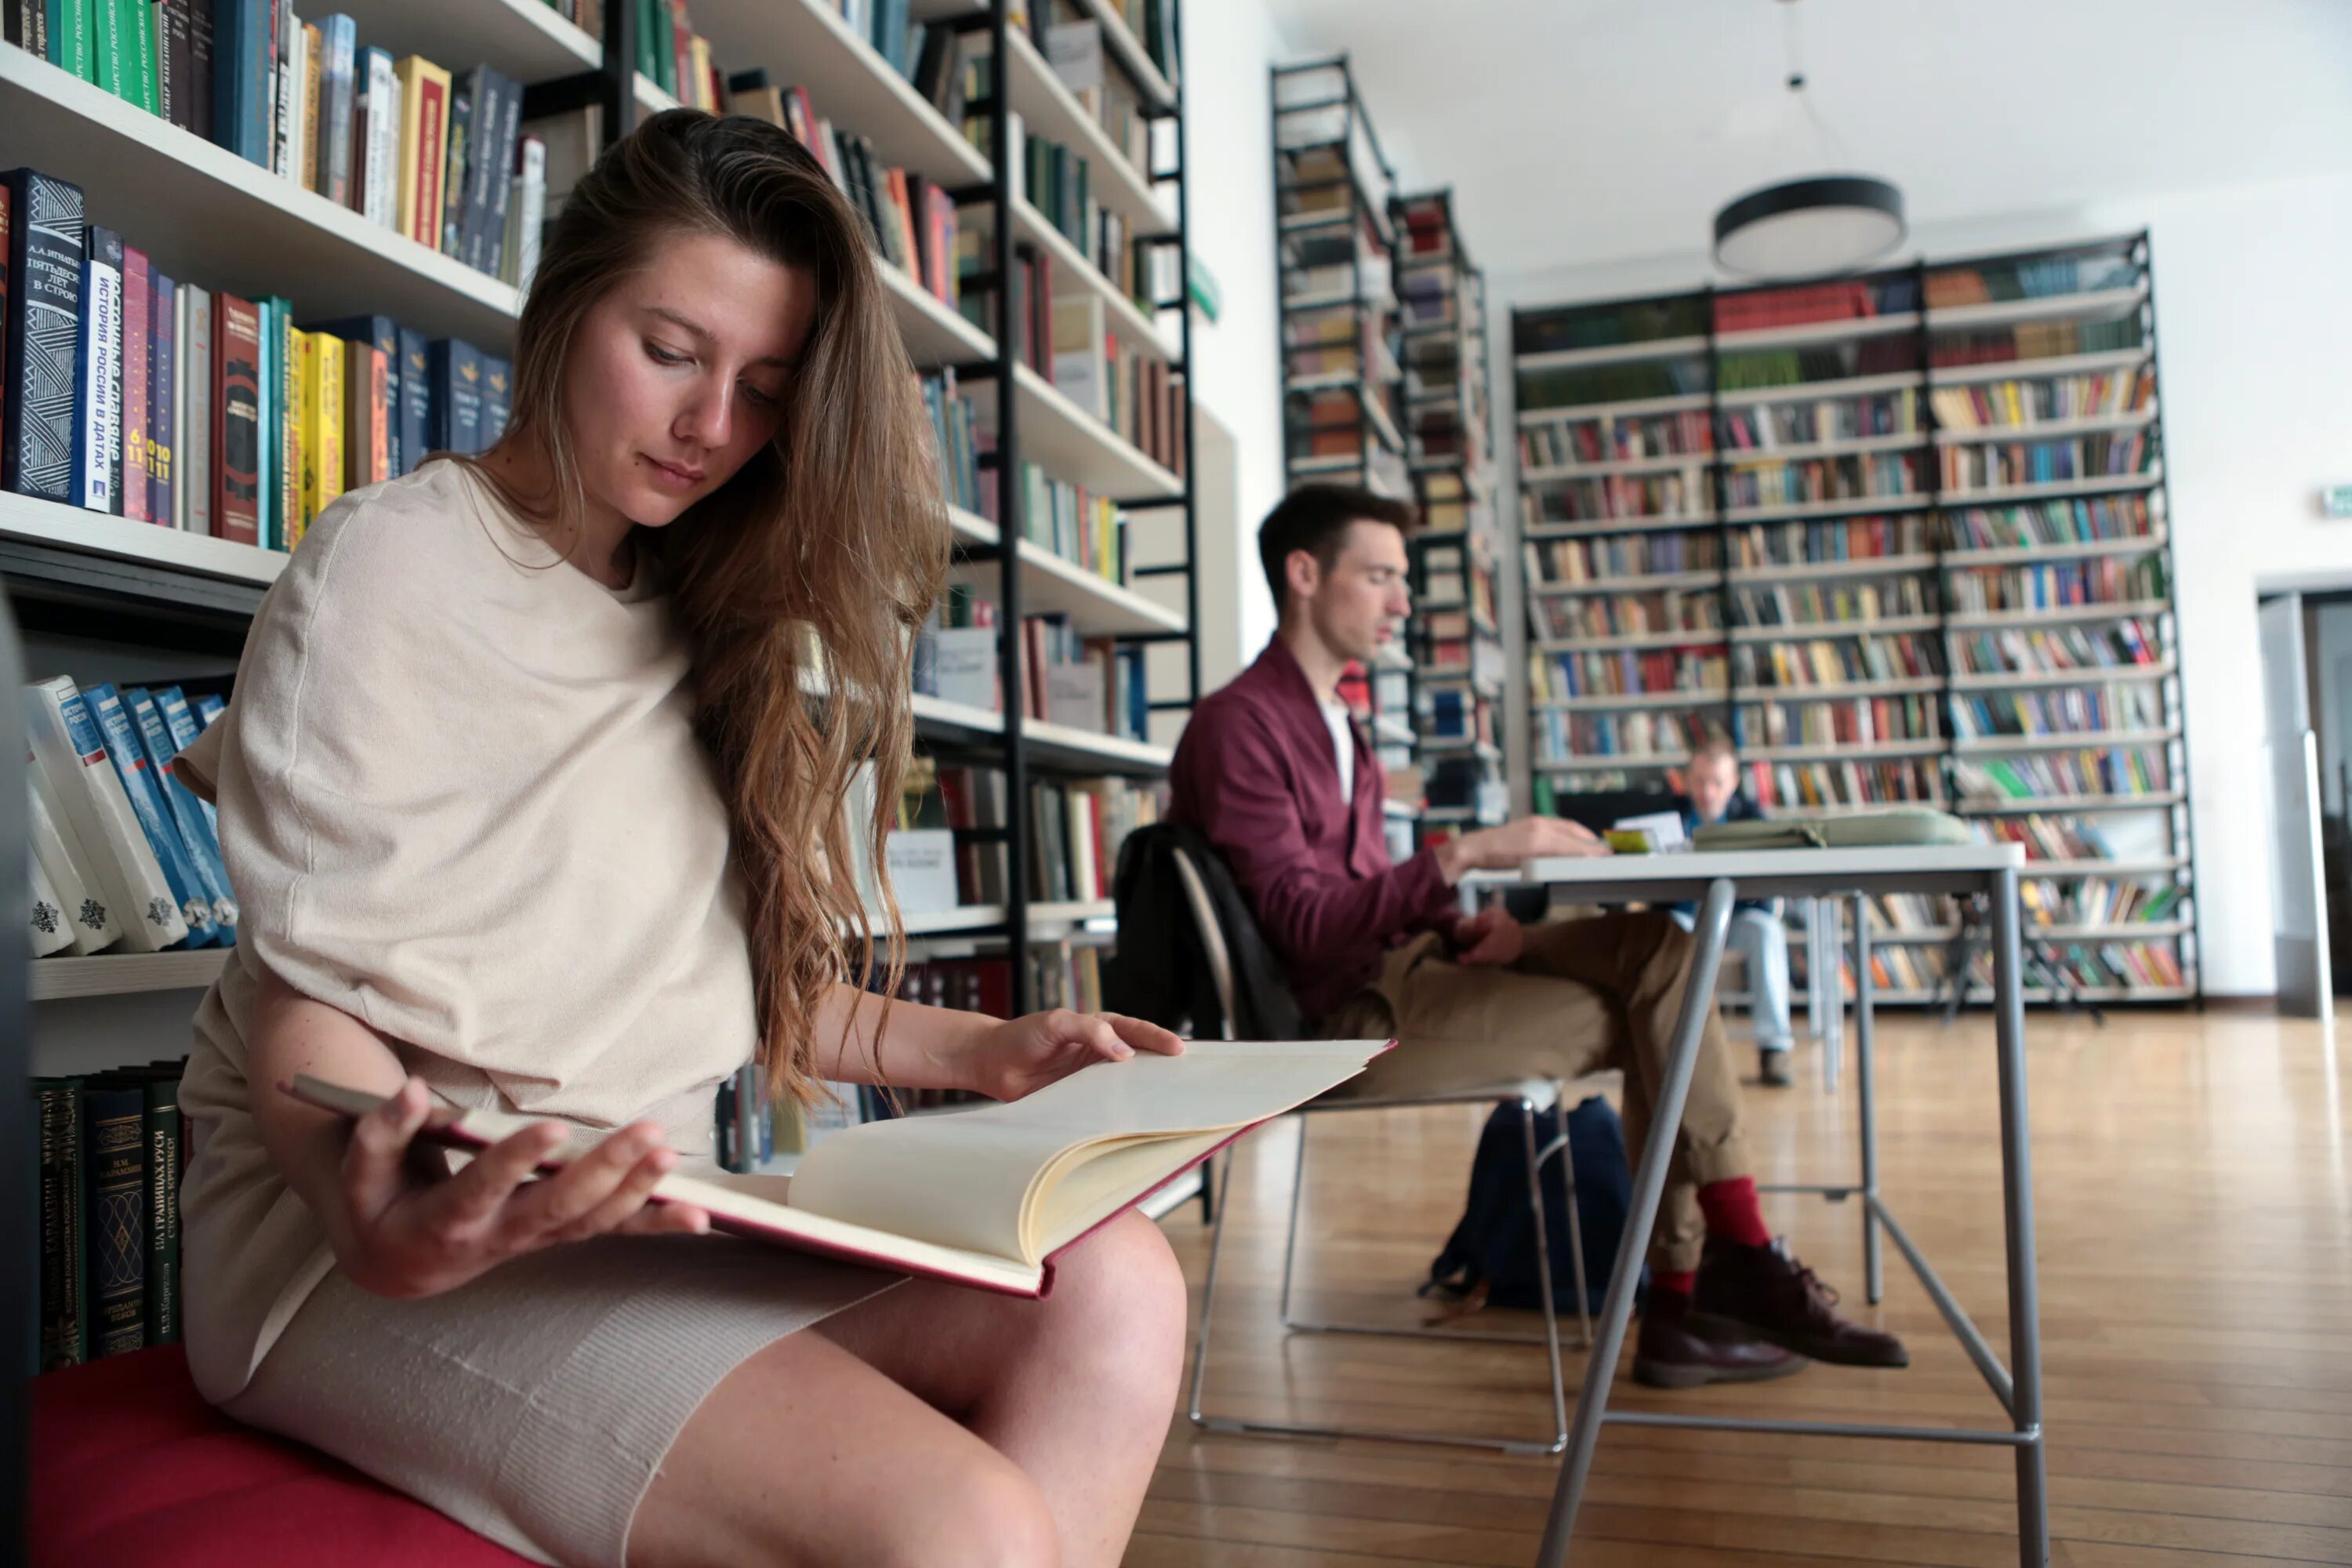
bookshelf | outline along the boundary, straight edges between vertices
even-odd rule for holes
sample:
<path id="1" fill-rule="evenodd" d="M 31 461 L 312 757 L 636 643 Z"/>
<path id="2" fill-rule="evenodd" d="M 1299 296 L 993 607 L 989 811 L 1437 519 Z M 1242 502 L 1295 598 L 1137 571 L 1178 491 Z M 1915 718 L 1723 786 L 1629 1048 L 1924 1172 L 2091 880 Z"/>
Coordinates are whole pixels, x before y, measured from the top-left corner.
<path id="1" fill-rule="evenodd" d="M 1833 280 L 1516 310 L 1517 481 L 1530 642 L 1528 713 L 1538 807 L 1564 792 L 1670 784 L 1699 736 L 1718 729 L 1740 744 L 1748 792 L 1770 813 L 1810 814 L 1915 803 L 1956 811 L 1981 836 L 2025 842 L 2040 955 L 2083 999 L 2170 1001 L 2201 993 L 2150 249 L 2142 233 L 2042 251 L 1923 261 Z M 1940 921 L 1894 921 L 1874 917 L 1898 960 L 1881 979 L 1881 999 L 1927 1000 L 1941 976 Z M 2081 920 L 2082 908 L 2121 901 L 2137 918 Z"/>

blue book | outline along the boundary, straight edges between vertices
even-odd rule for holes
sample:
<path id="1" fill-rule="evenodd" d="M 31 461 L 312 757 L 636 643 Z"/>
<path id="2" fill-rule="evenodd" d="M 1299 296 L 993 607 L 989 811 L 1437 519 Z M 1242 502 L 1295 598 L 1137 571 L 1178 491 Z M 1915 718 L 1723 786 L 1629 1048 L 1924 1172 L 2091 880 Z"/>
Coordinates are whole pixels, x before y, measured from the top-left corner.
<path id="1" fill-rule="evenodd" d="M 189 929 L 187 948 L 218 946 L 223 939 L 212 908 L 158 790 L 135 727 L 119 694 L 110 683 L 86 689 L 83 699 L 100 732 L 105 750 Z"/>
<path id="2" fill-rule="evenodd" d="M 512 369 L 509 362 L 484 355 L 482 359 L 483 373 L 482 383 L 481 449 L 487 449 L 497 442 L 508 423 L 512 399 Z"/>
<path id="3" fill-rule="evenodd" d="M 387 477 L 397 477 L 405 472 L 401 430 L 403 407 L 401 332 L 391 318 L 383 315 L 364 315 L 341 318 L 307 327 L 306 331 L 326 333 L 341 341 L 373 344 L 383 357 L 386 369 L 385 396 L 388 431 Z"/>
<path id="4" fill-rule="evenodd" d="M 435 448 L 470 455 L 482 450 L 482 387 L 483 356 L 471 345 L 455 338 L 436 340 L 429 345 L 429 374 L 434 405 L 435 426 L 431 439 Z"/>
<path id="5" fill-rule="evenodd" d="M 172 763 L 180 748 L 168 730 L 152 693 L 131 688 L 121 693 L 123 703 L 128 707 L 162 795 L 219 929 L 219 945 L 234 945 L 239 913 L 213 830 L 202 809 L 205 804 L 176 778 Z"/>
<path id="6" fill-rule="evenodd" d="M 248 161 L 266 167 L 269 166 L 272 108 L 268 88 L 273 0 L 214 0 L 213 90 L 214 122 L 211 137 L 217 144 Z"/>
<path id="7" fill-rule="evenodd" d="M 190 746 L 203 732 L 205 721 L 199 718 L 179 688 L 172 687 L 152 694 L 172 741 L 175 754 Z M 212 803 L 196 796 L 215 854 L 220 855 L 216 810 Z"/>
<path id="8" fill-rule="evenodd" d="M 151 400 L 148 418 L 146 477 L 149 520 L 160 526 L 173 527 L 174 466 L 177 461 L 177 363 L 176 321 L 177 291 L 174 280 L 158 270 L 152 273 L 152 302 L 150 332 Z"/>
<path id="9" fill-rule="evenodd" d="M 80 315 L 85 223 L 82 188 L 24 167 L 0 174 L 12 214 L 5 252 L 0 255 L 0 306 L 5 306 L 5 321 L 0 321 L 0 489 L 61 503 L 71 498 L 73 434 L 76 426 L 76 350 Z"/>
<path id="10" fill-rule="evenodd" d="M 434 448 L 436 422 L 428 344 L 422 333 L 402 329 L 398 331 L 400 397 L 394 405 L 397 455 L 392 466 L 395 476 L 412 472 Z"/>
<path id="11" fill-rule="evenodd" d="M 116 232 L 92 225 L 86 231 L 80 285 L 83 306 L 75 344 L 75 415 L 72 430 L 70 503 L 98 512 L 120 512 L 114 480 L 121 457 L 121 367 L 122 346 L 122 243 Z"/>
<path id="12" fill-rule="evenodd" d="M 203 728 L 207 729 L 225 713 L 226 704 L 217 695 L 206 694 L 195 700 L 192 707 Z"/>

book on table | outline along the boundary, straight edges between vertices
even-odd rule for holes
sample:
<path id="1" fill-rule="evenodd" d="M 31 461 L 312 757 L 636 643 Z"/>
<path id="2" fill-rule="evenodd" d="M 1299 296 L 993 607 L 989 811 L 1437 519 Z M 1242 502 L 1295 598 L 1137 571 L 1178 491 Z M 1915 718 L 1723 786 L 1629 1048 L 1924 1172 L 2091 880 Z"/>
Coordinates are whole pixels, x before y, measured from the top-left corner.
<path id="1" fill-rule="evenodd" d="M 1048 1294 L 1059 1254 L 1251 1130 L 1354 1077 L 1392 1041 L 1342 1040 L 1276 1042 L 1193 1041 L 1176 1058 L 1147 1053 L 1085 1068 L 1021 1100 L 945 1115 L 902 1117 L 863 1124 L 834 1134 L 802 1158 L 793 1175 L 701 1172 L 664 1177 L 651 1200 L 702 1207 L 716 1229 L 759 1241 L 1024 1297 Z M 464 1151 L 486 1148 L 536 1120 L 490 1110 L 436 1107 L 421 1137 Z M 377 1107 L 384 1097 L 302 1075 L 288 1088 L 299 1100 L 356 1119 Z M 551 1172 L 593 1149 L 599 1135 L 578 1131 L 540 1167 Z"/>

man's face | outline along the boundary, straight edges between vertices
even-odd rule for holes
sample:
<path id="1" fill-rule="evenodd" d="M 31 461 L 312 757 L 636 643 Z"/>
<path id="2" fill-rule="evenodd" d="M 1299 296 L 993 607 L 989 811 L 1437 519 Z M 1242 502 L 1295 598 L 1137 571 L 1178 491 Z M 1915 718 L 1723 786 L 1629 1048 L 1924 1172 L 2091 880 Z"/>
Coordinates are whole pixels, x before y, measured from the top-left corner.
<path id="1" fill-rule="evenodd" d="M 1351 522 L 1328 571 L 1319 570 L 1308 551 L 1293 552 L 1289 590 L 1301 602 L 1309 625 L 1326 647 L 1344 658 L 1368 663 L 1381 645 L 1395 637 L 1411 608 L 1407 552 L 1402 531 L 1386 523 L 1360 520 Z"/>
<path id="2" fill-rule="evenodd" d="M 1717 752 L 1704 756 L 1691 763 L 1686 775 L 1686 792 L 1701 822 L 1720 822 L 1738 787 L 1738 767 L 1734 757 Z"/>

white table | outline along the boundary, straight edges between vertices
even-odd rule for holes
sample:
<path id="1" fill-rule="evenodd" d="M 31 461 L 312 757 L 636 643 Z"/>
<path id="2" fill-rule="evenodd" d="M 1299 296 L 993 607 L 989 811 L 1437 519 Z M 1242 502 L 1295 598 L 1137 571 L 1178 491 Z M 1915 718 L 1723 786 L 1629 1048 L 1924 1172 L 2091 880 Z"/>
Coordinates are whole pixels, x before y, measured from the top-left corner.
<path id="1" fill-rule="evenodd" d="M 1701 901 L 1691 973 L 1649 1137 L 1634 1173 L 1633 1202 L 1605 1299 L 1538 1558 L 1538 1568 L 1562 1568 L 1601 1426 L 1609 1423 L 2011 1447 L 2014 1450 L 2020 1561 L 2024 1568 L 2047 1568 L 2049 1555 L 2037 1284 L 2026 1096 L 2019 880 L 2024 862 L 2022 846 L 2000 845 L 1699 852 L 1529 861 L 1518 878 L 1480 877 L 1482 885 L 1548 885 L 1586 903 Z M 1735 898 L 1853 899 L 1861 1174 L 1855 1183 L 1771 1188 L 1861 1201 L 1868 1299 L 1882 1300 L 1881 1233 L 1891 1237 L 2012 1421 L 2008 1428 L 1983 1429 L 1749 1419 L 1607 1410 L 1608 1399 L 1706 1017 Z M 1896 893 L 1985 894 L 1992 909 L 1996 1034 L 2010 1331 L 2010 1365 L 2001 1361 L 1879 1196 L 1874 1116 L 1868 897 Z"/>

